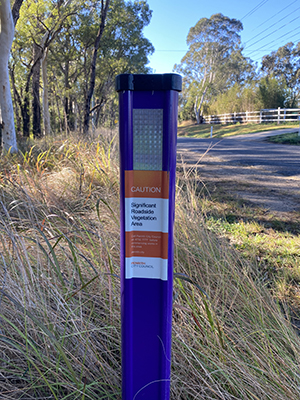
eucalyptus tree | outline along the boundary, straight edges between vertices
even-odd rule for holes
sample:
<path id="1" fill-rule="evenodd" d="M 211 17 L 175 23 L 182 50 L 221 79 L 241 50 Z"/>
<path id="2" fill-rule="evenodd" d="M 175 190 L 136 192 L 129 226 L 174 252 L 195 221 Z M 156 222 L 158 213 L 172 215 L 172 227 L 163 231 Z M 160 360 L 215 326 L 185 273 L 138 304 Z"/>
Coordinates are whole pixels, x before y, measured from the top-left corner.
<path id="1" fill-rule="evenodd" d="M 105 31 L 103 28 L 101 38 L 102 42 L 97 49 L 97 55 L 95 45 L 99 39 L 100 32 L 103 25 L 103 4 L 101 7 L 101 13 L 100 26 L 95 41 L 90 62 L 90 71 L 88 77 L 89 86 L 87 87 L 84 112 L 83 132 L 87 133 L 89 129 L 89 122 L 91 113 L 97 108 L 99 110 L 112 94 L 113 90 L 114 77 L 117 73 L 132 72 L 144 72 L 147 70 L 145 67 L 148 61 L 147 56 L 154 50 L 151 44 L 143 35 L 143 30 L 145 26 L 149 24 L 152 14 L 146 1 L 137 1 L 111 0 L 110 5 L 110 9 L 105 13 L 106 23 Z M 91 108 L 91 103 L 94 92 L 97 97 L 96 103 Z M 99 68 L 95 67 L 97 62 Z"/>
<path id="2" fill-rule="evenodd" d="M 106 19 L 110 2 L 110 0 L 101 0 L 100 16 L 99 27 L 93 44 L 93 48 L 90 66 L 90 69 L 88 85 L 85 102 L 84 112 L 84 116 L 83 129 L 84 133 L 87 134 L 89 130 L 90 114 L 91 102 L 94 92 L 96 76 L 96 70 L 97 56 L 103 34 L 105 27 Z"/>
<path id="3" fill-rule="evenodd" d="M 14 27 L 19 17 L 19 12 L 23 0 L 16 0 L 13 6 L 13 11 L 9 0 L 1 0 L 0 3 L 0 93 L 1 129 L 2 137 L 1 141 L 4 150 L 12 152 L 17 152 L 16 132 L 15 131 L 13 106 L 10 89 L 8 62 L 14 35 Z"/>
<path id="4" fill-rule="evenodd" d="M 198 124 L 200 123 L 202 110 L 204 102 L 207 98 L 222 93 L 235 83 L 240 83 L 247 79 L 248 75 L 253 69 L 251 63 L 242 54 L 241 38 L 239 34 L 243 28 L 242 23 L 235 19 L 231 19 L 219 13 L 207 18 L 200 19 L 195 26 L 190 29 L 187 37 L 188 51 L 181 61 L 181 64 L 174 67 L 177 71 L 183 74 L 185 78 L 184 82 L 188 87 L 188 92 L 192 91 L 194 94 L 194 110 Z"/>
<path id="5" fill-rule="evenodd" d="M 36 107 L 30 108 L 30 102 L 39 104 L 40 87 L 43 87 L 43 100 L 49 98 L 48 103 L 44 100 L 43 106 L 44 118 L 44 129 L 47 134 L 46 121 L 51 116 L 51 125 L 54 129 L 77 130 L 87 133 L 91 115 L 96 123 L 110 103 L 115 113 L 114 80 L 116 74 L 126 72 L 147 72 L 147 57 L 154 50 L 152 44 L 143 36 L 143 28 L 150 22 L 151 12 L 146 1 L 111 0 L 107 2 L 100 0 L 70 0 L 59 4 L 51 0 L 37 0 L 26 4 L 17 27 L 11 61 L 11 75 L 14 91 L 14 96 L 18 105 L 23 123 L 23 132 L 26 137 L 30 135 L 29 117 L 36 121 Z M 38 137 L 41 131 L 34 128 L 39 124 L 33 124 L 33 134 Z M 42 76 L 37 76 L 42 65 Z M 45 117 L 45 110 L 49 110 L 48 118 Z M 35 79 L 34 70 L 38 70 Z M 32 53 L 35 46 L 36 54 Z"/>
<path id="6" fill-rule="evenodd" d="M 78 83 L 78 79 L 83 73 L 83 55 L 79 32 L 80 30 L 80 25 L 77 20 L 79 14 L 75 14 L 68 22 L 63 29 L 57 36 L 55 46 L 49 48 L 48 59 L 49 90 L 51 106 L 51 121 L 54 128 L 67 131 L 72 131 L 78 128 L 78 124 L 79 116 L 77 111 L 78 107 L 82 100 L 82 93 Z"/>
<path id="7" fill-rule="evenodd" d="M 147 67 L 148 57 L 154 50 L 153 46 L 143 34 L 144 27 L 151 21 L 151 11 L 146 1 L 111 0 L 107 13 L 105 26 L 98 49 L 95 63 L 95 56 L 94 45 L 98 34 L 101 21 L 100 13 L 101 5 L 98 0 L 91 0 L 88 4 L 88 13 L 86 8 L 87 4 L 78 2 L 77 13 L 70 18 L 70 24 L 57 35 L 55 47 L 50 47 L 49 56 L 50 92 L 57 98 L 61 108 L 56 107 L 60 122 L 69 130 L 78 129 L 82 132 L 87 133 L 87 119 L 89 127 L 92 118 L 93 124 L 97 125 L 101 117 L 107 115 L 107 111 L 111 109 L 111 114 L 115 113 L 115 97 L 114 84 L 115 76 L 120 73 L 145 73 L 149 71 Z M 94 67 L 94 89 L 91 99 L 91 71 Z M 107 118 L 113 118 L 112 114 Z"/>
<path id="8" fill-rule="evenodd" d="M 153 53 L 154 48 L 148 39 L 144 37 L 143 32 L 144 27 L 149 24 L 152 13 L 146 1 L 125 2 L 122 0 L 112 0 L 112 7 L 107 19 L 107 26 L 102 41 L 102 45 L 99 51 L 99 58 L 96 76 L 94 109 L 96 116 L 94 121 L 97 126 L 100 116 L 105 116 L 112 122 L 114 121 L 116 112 L 116 94 L 114 90 L 115 75 L 123 73 L 148 73 L 150 70 L 147 66 L 149 54 Z"/>
<path id="9" fill-rule="evenodd" d="M 290 42 L 285 45 L 281 47 L 276 51 L 271 52 L 271 54 L 263 57 L 261 70 L 267 74 L 268 76 L 272 76 L 286 85 L 287 88 L 289 88 L 292 95 L 290 102 L 291 105 L 296 105 L 296 100 L 299 99 L 300 93 L 300 41 L 296 44 Z"/>
<path id="10" fill-rule="evenodd" d="M 11 67 L 11 73 L 15 97 L 20 108 L 23 122 L 23 136 L 29 136 L 30 132 L 29 122 L 30 118 L 30 89 L 32 89 L 31 93 L 32 103 L 32 126 L 33 134 L 36 138 L 42 136 L 41 119 L 43 109 L 44 133 L 48 134 L 50 130 L 49 123 L 49 119 L 47 65 L 47 56 L 49 47 L 65 24 L 65 21 L 72 15 L 71 0 L 64 1 L 60 0 L 56 2 L 52 0 L 36 0 L 38 1 L 27 2 L 21 11 L 19 20 L 16 29 L 16 37 L 13 44 Z M 42 77 L 43 95 L 43 107 L 41 107 L 40 96 L 41 79 Z"/>

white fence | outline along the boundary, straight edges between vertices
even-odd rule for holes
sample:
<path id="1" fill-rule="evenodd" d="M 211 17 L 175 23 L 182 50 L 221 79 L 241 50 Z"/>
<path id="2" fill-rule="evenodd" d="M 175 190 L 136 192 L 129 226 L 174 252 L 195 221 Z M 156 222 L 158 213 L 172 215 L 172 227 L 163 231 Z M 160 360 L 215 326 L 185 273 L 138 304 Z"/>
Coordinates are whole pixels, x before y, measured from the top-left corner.
<path id="1" fill-rule="evenodd" d="M 300 108 L 280 108 L 275 109 L 263 109 L 259 111 L 248 111 L 237 113 L 229 113 L 217 115 L 211 115 L 203 117 L 203 123 L 208 124 L 224 124 L 247 123 L 257 123 L 276 122 L 280 125 L 280 122 L 295 122 L 299 119 L 300 113 Z"/>

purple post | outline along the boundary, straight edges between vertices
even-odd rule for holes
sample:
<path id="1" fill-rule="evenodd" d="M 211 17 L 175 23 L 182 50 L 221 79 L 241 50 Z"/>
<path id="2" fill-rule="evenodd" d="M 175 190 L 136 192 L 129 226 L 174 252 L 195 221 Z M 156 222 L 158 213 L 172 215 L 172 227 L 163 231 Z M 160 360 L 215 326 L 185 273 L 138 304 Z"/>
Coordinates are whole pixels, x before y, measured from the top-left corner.
<path id="1" fill-rule="evenodd" d="M 139 75 L 123 74 L 116 77 L 116 89 L 119 93 L 120 169 L 121 281 L 122 362 L 122 380 L 123 400 L 168 400 L 170 395 L 170 376 L 173 278 L 173 232 L 175 201 L 175 183 L 178 93 L 181 89 L 181 76 L 174 74 L 150 75 Z"/>

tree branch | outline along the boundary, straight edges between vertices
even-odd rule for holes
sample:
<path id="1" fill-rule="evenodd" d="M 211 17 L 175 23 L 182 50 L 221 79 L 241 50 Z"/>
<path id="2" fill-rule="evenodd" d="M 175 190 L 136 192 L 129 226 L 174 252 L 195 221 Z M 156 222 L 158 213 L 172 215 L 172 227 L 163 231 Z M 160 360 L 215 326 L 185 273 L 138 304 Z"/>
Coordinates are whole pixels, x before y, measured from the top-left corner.
<path id="1" fill-rule="evenodd" d="M 90 114 L 97 109 L 103 106 L 101 105 L 103 104 L 99 104 L 95 105 L 90 111 Z"/>
<path id="2" fill-rule="evenodd" d="M 15 1 L 12 8 L 12 14 L 13 18 L 14 26 L 16 26 L 16 24 L 19 18 L 19 14 L 21 6 L 22 6 L 23 0 L 15 0 Z"/>

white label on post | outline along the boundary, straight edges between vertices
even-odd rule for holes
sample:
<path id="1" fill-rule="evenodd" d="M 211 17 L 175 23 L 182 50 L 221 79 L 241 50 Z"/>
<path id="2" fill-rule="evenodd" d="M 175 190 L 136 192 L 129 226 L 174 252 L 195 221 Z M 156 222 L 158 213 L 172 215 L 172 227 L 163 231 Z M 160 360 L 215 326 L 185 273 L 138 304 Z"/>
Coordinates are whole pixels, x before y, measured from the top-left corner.
<path id="1" fill-rule="evenodd" d="M 132 257 L 126 258 L 125 265 L 125 279 L 136 278 L 141 278 L 156 279 L 167 280 L 167 276 L 168 260 L 160 258 L 140 257 Z"/>
<path id="2" fill-rule="evenodd" d="M 168 274 L 168 244 L 169 212 L 169 179 L 167 171 L 125 171 L 125 279 L 135 278 L 156 279 L 167 280 Z"/>
<path id="3" fill-rule="evenodd" d="M 160 232 L 168 232 L 168 209 L 169 201 L 168 199 L 148 198 L 125 198 L 125 231 L 147 231 L 151 232 L 155 231 Z"/>

